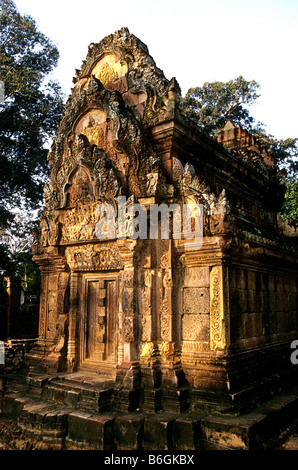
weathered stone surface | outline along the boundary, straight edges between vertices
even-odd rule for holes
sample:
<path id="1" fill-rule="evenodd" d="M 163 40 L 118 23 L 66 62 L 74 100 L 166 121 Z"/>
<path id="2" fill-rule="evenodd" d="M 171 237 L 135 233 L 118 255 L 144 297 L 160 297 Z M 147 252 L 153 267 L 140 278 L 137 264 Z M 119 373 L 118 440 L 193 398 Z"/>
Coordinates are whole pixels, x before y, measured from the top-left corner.
<path id="1" fill-rule="evenodd" d="M 143 438 L 144 432 L 144 417 L 136 415 L 124 415 L 122 416 L 116 417 L 115 422 L 114 434 L 115 438 L 115 445 L 117 450 L 140 450 L 142 445 Z"/>
<path id="2" fill-rule="evenodd" d="M 183 451 L 184 450 L 200 450 L 200 441 L 201 437 L 200 432 L 200 420 L 198 417 L 186 416 L 184 417 L 179 417 L 174 421 L 173 428 L 173 445 L 175 450 Z"/>
<path id="3" fill-rule="evenodd" d="M 159 413 L 152 415 L 139 413 L 120 414 L 93 414 L 68 408 L 60 408 L 53 403 L 28 398 L 23 402 L 16 419 L 0 417 L 0 437 L 4 450 L 114 450 L 149 450 L 176 452 L 203 450 L 265 450 L 280 449 L 285 439 L 294 432 L 298 407 L 297 387 L 293 387 L 291 391 L 285 392 L 261 405 L 257 409 L 245 414 L 235 415 L 220 414 L 201 410 L 200 414 L 194 413 L 167 414 Z"/>
<path id="4" fill-rule="evenodd" d="M 187 339 L 191 341 L 209 341 L 210 333 L 210 316 L 207 314 L 184 314 L 182 320 L 182 337 Z"/>
<path id="5" fill-rule="evenodd" d="M 166 417 L 155 416 L 157 417 L 151 417 L 145 418 L 144 425 L 144 433 L 143 448 L 146 450 L 171 450 L 173 447 L 173 439 L 172 432 L 174 420 L 170 417 L 164 416 Z"/>
<path id="6" fill-rule="evenodd" d="M 187 287 L 209 287 L 210 283 L 210 268 L 208 267 L 187 267 L 186 269 L 184 281 L 184 285 Z"/>
<path id="7" fill-rule="evenodd" d="M 209 313 L 210 309 L 210 302 L 209 289 L 205 288 L 185 288 L 183 292 L 184 313 L 190 313 L 199 314 Z"/>
<path id="8" fill-rule="evenodd" d="M 81 411 L 76 411 L 68 415 L 68 440 L 80 444 L 90 445 L 97 449 L 101 450 L 105 449 L 106 450 L 113 448 L 114 436 L 114 418 L 110 416 L 100 415 L 94 415 Z"/>

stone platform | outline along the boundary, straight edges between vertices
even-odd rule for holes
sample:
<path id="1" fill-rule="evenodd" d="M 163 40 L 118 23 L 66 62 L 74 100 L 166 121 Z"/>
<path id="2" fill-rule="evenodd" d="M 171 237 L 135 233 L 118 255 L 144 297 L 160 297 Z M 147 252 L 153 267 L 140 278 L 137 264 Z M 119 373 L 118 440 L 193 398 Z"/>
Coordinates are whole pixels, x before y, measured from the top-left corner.
<path id="1" fill-rule="evenodd" d="M 137 410 L 125 413 L 117 410 L 119 398 L 112 382 L 99 380 L 93 374 L 70 374 L 66 377 L 62 375 L 53 377 L 39 376 L 28 378 L 19 373 L 5 377 L 0 398 L 1 411 L 0 442 L 9 448 L 17 449 L 66 450 L 132 450 L 156 451 L 237 450 L 269 450 L 280 448 L 285 440 L 293 431 L 298 415 L 298 387 L 294 386 L 289 390 L 260 405 L 250 412 L 239 415 L 193 411 L 175 413 L 165 412 L 147 413 Z M 5 430 L 5 422 L 13 431 L 13 439 Z"/>

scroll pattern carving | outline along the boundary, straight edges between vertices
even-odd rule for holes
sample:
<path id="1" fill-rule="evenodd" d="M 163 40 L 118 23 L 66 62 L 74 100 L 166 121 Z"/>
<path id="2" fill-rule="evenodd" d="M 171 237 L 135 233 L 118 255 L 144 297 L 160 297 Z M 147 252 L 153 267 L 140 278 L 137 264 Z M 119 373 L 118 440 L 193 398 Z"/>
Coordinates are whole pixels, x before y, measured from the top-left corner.
<path id="1" fill-rule="evenodd" d="M 149 268 L 142 271 L 141 281 L 140 296 L 140 312 L 142 316 L 142 321 L 141 319 L 142 327 L 142 341 L 150 341 L 152 334 L 152 294 L 154 274 L 154 270 Z"/>
<path id="2" fill-rule="evenodd" d="M 134 314 L 135 310 L 134 291 L 134 268 L 132 268 L 124 271 L 122 278 L 121 299 L 123 316 L 122 321 L 122 337 L 124 342 L 132 342 L 136 340 L 136 332 Z"/>
<path id="3" fill-rule="evenodd" d="M 210 275 L 210 346 L 211 350 L 223 350 L 229 347 L 230 341 L 229 305 L 228 284 L 228 268 L 224 266 L 216 266 L 212 268 Z"/>
<path id="4" fill-rule="evenodd" d="M 171 241 L 167 241 L 162 244 L 162 250 L 163 250 L 160 261 L 160 268 L 162 279 L 162 291 L 160 311 L 161 315 L 160 317 L 161 337 L 163 341 L 172 341 L 172 288 L 173 284 L 172 279 L 171 254 Z"/>
<path id="5" fill-rule="evenodd" d="M 42 274 L 41 279 L 41 284 L 40 301 L 40 305 L 39 326 L 39 337 L 45 337 L 46 335 L 46 327 L 47 307 L 47 276 Z"/>

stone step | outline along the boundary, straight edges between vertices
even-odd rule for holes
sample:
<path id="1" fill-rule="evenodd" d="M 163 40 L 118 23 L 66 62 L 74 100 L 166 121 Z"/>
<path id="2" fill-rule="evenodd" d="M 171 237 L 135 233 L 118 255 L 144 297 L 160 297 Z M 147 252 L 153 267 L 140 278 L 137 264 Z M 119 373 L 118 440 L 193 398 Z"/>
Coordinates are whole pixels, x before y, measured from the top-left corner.
<path id="1" fill-rule="evenodd" d="M 24 440 L 29 439 L 33 441 L 35 448 L 45 450 L 58 450 L 62 449 L 67 434 L 68 424 L 68 416 L 72 409 L 60 407 L 56 404 L 47 402 L 40 402 L 36 401 L 25 404 L 17 419 L 18 426 L 22 433 Z"/>
<path id="2" fill-rule="evenodd" d="M 262 450 L 271 449 L 290 432 L 294 421 L 298 416 L 298 387 L 294 386 L 291 391 L 284 392 L 263 404 L 260 405 L 253 410 L 239 416 L 227 415 L 203 417 L 201 421 L 201 429 L 202 449 L 215 450 L 223 448 L 227 449 L 248 450 Z"/>
<path id="3" fill-rule="evenodd" d="M 14 392 L 18 392 L 23 393 L 27 389 L 27 385 L 26 380 L 23 374 L 19 373 L 11 373 L 13 374 L 6 375 L 0 378 L 2 382 L 2 386 L 6 389 L 6 393 Z"/>
<path id="4" fill-rule="evenodd" d="M 81 365 L 78 372 L 83 373 L 92 374 L 96 374 L 100 375 L 101 379 L 107 380 L 111 380 L 115 381 L 116 379 L 116 368 L 115 364 L 107 361 L 98 362 L 98 361 L 90 358 L 90 359 L 85 360 Z"/>
<path id="5" fill-rule="evenodd" d="M 43 388 L 42 394 L 42 398 L 48 400 L 73 407 L 75 409 L 79 409 L 96 412 L 100 412 L 110 410 L 112 406 L 113 392 L 112 382 L 92 382 L 90 378 L 84 380 L 83 376 L 70 377 L 68 378 L 58 378 L 50 379 Z"/>
<path id="6" fill-rule="evenodd" d="M 141 412 L 125 413 L 106 412 L 96 413 L 92 411 L 71 408 L 51 401 L 44 401 L 27 397 L 22 397 L 12 394 L 5 396 L 3 416 L 17 423 L 22 434 L 22 440 L 31 439 L 36 448 L 52 449 L 56 448 L 64 449 L 141 450 L 179 451 L 186 450 L 218 450 L 222 449 L 241 450 L 266 450 L 276 448 L 291 430 L 291 424 L 298 414 L 298 398 L 296 389 L 291 392 L 284 394 L 259 407 L 253 412 L 238 416 L 201 414 L 192 412 L 182 413 L 145 413 Z"/>

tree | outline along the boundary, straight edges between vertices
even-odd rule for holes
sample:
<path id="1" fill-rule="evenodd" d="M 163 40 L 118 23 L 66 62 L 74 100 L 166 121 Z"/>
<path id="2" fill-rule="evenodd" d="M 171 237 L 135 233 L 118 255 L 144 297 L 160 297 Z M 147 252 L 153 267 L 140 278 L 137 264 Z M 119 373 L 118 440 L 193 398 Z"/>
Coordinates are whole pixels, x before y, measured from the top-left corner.
<path id="1" fill-rule="evenodd" d="M 298 226 L 298 180 L 293 177 L 289 177 L 291 178 L 287 178 L 287 187 L 284 201 L 282 207 L 282 214 L 287 221 L 288 221 L 289 225 L 293 226 L 296 230 Z"/>
<path id="2" fill-rule="evenodd" d="M 277 166 L 280 170 L 284 169 L 287 173 L 290 179 L 291 178 L 297 179 L 298 159 L 298 138 L 277 139 L 273 136 L 269 134 L 266 134 L 265 130 L 259 127 L 258 127 L 251 130 L 251 133 L 255 135 L 261 145 L 268 149 L 275 161 Z M 287 178 L 287 182 L 291 181 Z"/>
<path id="3" fill-rule="evenodd" d="M 13 228 L 16 215 L 20 209 L 31 213 L 40 206 L 42 199 L 43 187 L 48 175 L 47 152 L 47 147 L 56 130 L 61 117 L 63 106 L 63 99 L 60 87 L 57 83 L 49 79 L 49 75 L 57 65 L 59 56 L 58 48 L 42 33 L 38 29 L 34 19 L 27 15 L 21 16 L 12 0 L 0 0 L 0 81 L 4 87 L 4 97 L 0 104 L 0 226 L 2 235 Z M 0 269 L 7 269 L 1 265 Z"/>
<path id="4" fill-rule="evenodd" d="M 287 219 L 288 223 L 296 228 L 298 225 L 298 216 L 297 211 L 298 201 L 297 176 L 298 138 L 278 139 L 271 135 L 266 133 L 264 124 L 257 122 L 250 114 L 247 108 L 256 101 L 259 96 L 258 92 L 260 85 L 255 81 L 246 81 L 241 75 L 237 79 L 226 82 L 205 82 L 202 87 L 190 88 L 187 93 L 184 99 L 184 108 L 186 116 L 197 123 L 203 131 L 212 136 L 216 136 L 219 130 L 223 128 L 229 118 L 235 125 L 239 125 L 244 129 L 255 135 L 260 144 L 266 148 L 270 153 L 275 161 L 279 170 L 286 169 L 288 176 L 286 180 L 287 188 L 284 203 L 281 210 L 282 215 Z"/>
<path id="5" fill-rule="evenodd" d="M 254 120 L 250 115 L 246 107 L 254 103 L 259 96 L 258 91 L 260 85 L 254 81 L 247 82 L 241 75 L 237 79 L 229 81 L 225 83 L 218 81 L 209 83 L 209 82 L 204 83 L 202 87 L 190 88 L 187 93 L 184 99 L 184 106 L 186 115 L 197 123 L 204 131 L 210 135 L 216 135 L 219 130 L 223 128 L 229 118 L 235 125 L 239 124 L 245 128 L 251 130 L 254 122 Z"/>

